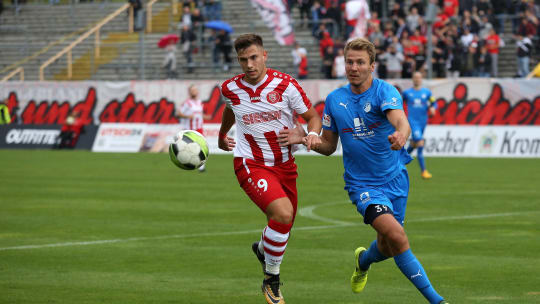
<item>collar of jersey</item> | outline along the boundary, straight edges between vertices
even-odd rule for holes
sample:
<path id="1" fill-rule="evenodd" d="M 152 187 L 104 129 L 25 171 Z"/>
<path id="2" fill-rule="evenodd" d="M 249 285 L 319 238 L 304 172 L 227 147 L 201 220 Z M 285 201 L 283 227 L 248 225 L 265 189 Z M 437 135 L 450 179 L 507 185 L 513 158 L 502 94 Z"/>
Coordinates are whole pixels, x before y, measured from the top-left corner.
<path id="1" fill-rule="evenodd" d="M 358 103 L 362 98 L 366 96 L 370 93 L 374 86 L 375 79 L 374 78 L 371 87 L 364 92 L 360 94 L 357 94 L 353 92 L 350 86 L 350 84 L 347 85 L 347 88 L 353 101 L 356 103 Z"/>
<path id="2" fill-rule="evenodd" d="M 254 85 L 252 85 L 243 80 L 243 78 L 240 79 L 240 80 L 245 86 L 250 88 L 254 90 L 264 83 L 268 78 L 268 73 L 267 73 L 260 82 Z"/>

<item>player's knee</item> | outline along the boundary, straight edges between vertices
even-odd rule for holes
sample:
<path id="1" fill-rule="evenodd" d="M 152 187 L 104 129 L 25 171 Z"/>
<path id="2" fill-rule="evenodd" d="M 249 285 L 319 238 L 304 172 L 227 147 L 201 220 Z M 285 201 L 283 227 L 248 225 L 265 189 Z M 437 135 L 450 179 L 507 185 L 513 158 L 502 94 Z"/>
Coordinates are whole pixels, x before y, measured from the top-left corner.
<path id="1" fill-rule="evenodd" d="M 288 224 L 292 223 L 294 216 L 292 210 L 290 211 L 292 212 L 288 212 L 284 210 L 282 211 L 284 212 L 278 212 L 271 215 L 270 218 L 271 219 L 277 222 L 284 224 Z"/>
<path id="2" fill-rule="evenodd" d="M 425 140 L 421 140 L 417 142 L 416 146 L 419 147 L 423 147 L 425 142 Z"/>
<path id="3" fill-rule="evenodd" d="M 384 236 L 384 238 L 388 247 L 388 251 L 392 253 L 392 256 L 399 254 L 405 251 L 409 248 L 409 244 L 408 239 L 403 229 L 392 229 L 387 232 Z"/>

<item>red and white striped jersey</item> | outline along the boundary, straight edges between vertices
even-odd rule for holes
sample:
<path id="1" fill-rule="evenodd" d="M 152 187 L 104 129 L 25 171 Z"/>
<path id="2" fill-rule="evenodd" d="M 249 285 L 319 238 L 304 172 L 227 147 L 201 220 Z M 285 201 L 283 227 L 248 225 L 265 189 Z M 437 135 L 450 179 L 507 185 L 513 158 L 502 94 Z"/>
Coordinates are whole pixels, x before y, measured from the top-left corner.
<path id="1" fill-rule="evenodd" d="M 189 98 L 180 106 L 180 111 L 182 114 L 190 116 L 193 115 L 193 118 L 190 119 L 186 118 L 181 118 L 180 122 L 182 129 L 191 130 L 199 130 L 203 128 L 203 108 L 202 101 L 198 99 L 196 100 Z"/>
<path id="2" fill-rule="evenodd" d="M 303 90 L 294 78 L 289 75 L 268 68 L 265 76 L 257 85 L 251 85 L 243 80 L 244 74 L 238 75 L 224 82 L 221 86 L 221 91 L 226 100 L 228 107 L 234 112 L 236 123 L 236 145 L 233 151 L 235 157 L 241 157 L 254 160 L 263 163 L 268 166 L 275 166 L 292 159 L 291 146 L 280 147 L 277 141 L 277 136 L 280 130 L 287 128 L 294 128 L 294 112 L 302 114 L 311 108 L 311 103 Z"/>

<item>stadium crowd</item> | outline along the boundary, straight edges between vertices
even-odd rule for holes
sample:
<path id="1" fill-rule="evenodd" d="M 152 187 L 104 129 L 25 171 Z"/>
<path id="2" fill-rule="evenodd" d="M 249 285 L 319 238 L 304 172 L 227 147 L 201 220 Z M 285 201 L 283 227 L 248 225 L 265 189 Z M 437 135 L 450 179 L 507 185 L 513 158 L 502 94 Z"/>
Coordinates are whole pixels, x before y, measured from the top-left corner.
<path id="1" fill-rule="evenodd" d="M 517 67 L 516 77 L 526 77 L 529 72 L 531 56 L 540 53 L 540 40 L 538 34 L 540 27 L 540 2 L 529 0 L 440 0 L 432 2 L 438 6 L 438 11 L 432 26 L 433 58 L 432 56 L 433 77 L 497 77 L 500 48 L 509 43 L 515 43 Z M 385 9 L 383 0 L 369 0 L 370 15 L 367 24 L 366 37 L 375 44 L 377 51 L 377 78 L 411 78 L 414 71 L 426 71 L 426 60 L 428 24 L 425 19 L 427 1 L 417 0 L 396 0 L 391 7 Z M 322 70 L 326 78 L 339 78 L 344 68 L 341 64 L 342 58 L 338 51 L 350 37 L 358 19 L 348 16 L 347 0 L 288 0 L 289 8 L 292 15 L 296 6 L 300 13 L 300 26 L 310 26 L 314 37 L 318 40 L 322 59 Z M 511 32 L 505 32 L 505 20 L 511 20 Z"/>

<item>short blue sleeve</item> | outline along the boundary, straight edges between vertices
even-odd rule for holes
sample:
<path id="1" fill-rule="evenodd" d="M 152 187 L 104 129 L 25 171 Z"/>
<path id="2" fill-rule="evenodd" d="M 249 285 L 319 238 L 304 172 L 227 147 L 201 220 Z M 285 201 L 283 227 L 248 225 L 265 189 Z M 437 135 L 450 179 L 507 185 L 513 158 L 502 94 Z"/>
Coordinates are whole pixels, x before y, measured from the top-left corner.
<path id="1" fill-rule="evenodd" d="M 387 83 L 383 83 L 378 93 L 379 97 L 381 111 L 385 111 L 391 109 L 403 109 L 403 101 L 401 96 L 396 88 L 392 85 Z"/>
<path id="2" fill-rule="evenodd" d="M 338 132 L 334 118 L 332 114 L 332 106 L 334 98 L 333 99 L 334 94 L 329 94 L 331 95 L 328 95 L 325 101 L 325 105 L 323 113 L 322 122 L 323 129 L 330 130 L 335 133 L 339 133 Z"/>

